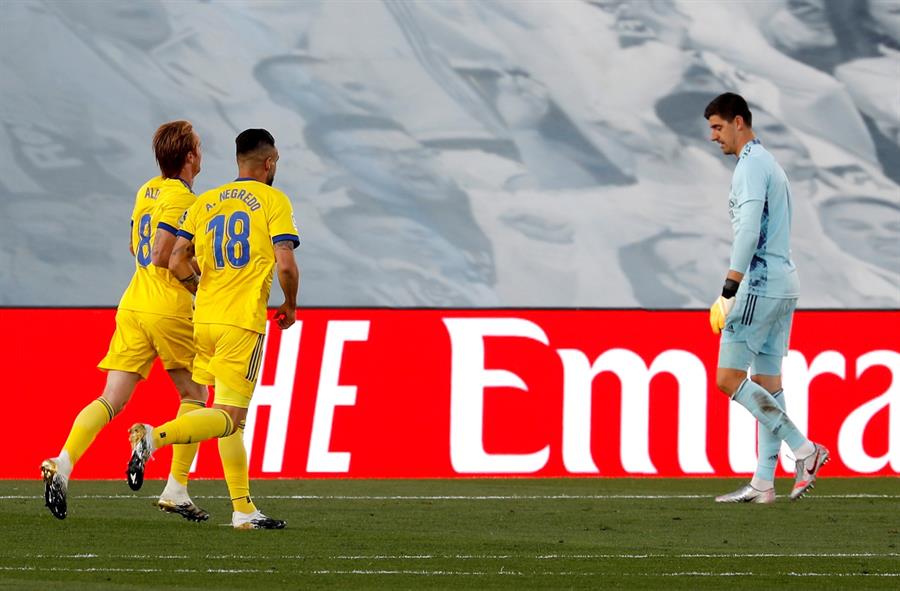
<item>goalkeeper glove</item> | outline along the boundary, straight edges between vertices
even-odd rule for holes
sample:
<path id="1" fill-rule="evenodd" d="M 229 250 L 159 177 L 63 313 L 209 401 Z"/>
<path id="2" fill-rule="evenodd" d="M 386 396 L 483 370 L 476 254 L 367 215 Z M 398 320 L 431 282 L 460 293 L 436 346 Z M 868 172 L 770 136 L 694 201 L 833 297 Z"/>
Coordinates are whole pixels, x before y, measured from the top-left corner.
<path id="1" fill-rule="evenodd" d="M 710 309 L 710 325 L 714 334 L 720 334 L 726 323 L 727 318 L 734 306 L 736 294 L 740 283 L 731 279 L 726 279 L 721 294 L 713 304 Z"/>
<path id="2" fill-rule="evenodd" d="M 726 321 L 728 315 L 734 307 L 735 297 L 726 298 L 720 295 L 710 309 L 710 325 L 714 334 L 720 334 L 725 325 Z"/>

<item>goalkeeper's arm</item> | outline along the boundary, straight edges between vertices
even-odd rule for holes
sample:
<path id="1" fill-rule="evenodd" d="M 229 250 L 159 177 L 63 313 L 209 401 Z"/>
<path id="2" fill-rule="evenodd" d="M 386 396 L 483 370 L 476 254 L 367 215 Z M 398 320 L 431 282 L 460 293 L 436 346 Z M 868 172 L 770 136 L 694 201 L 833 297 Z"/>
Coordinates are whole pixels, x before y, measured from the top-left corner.
<path id="1" fill-rule="evenodd" d="M 728 316 L 733 308 L 736 294 L 743 277 L 758 246 L 760 235 L 761 221 L 764 205 L 764 200 L 749 200 L 740 205 L 736 213 L 739 222 L 735 233 L 730 262 L 730 267 L 723 286 L 721 294 L 710 308 L 710 325 L 713 332 L 718 335 L 724 327 Z"/>
<path id="2" fill-rule="evenodd" d="M 753 256 L 758 248 L 761 228 L 761 221 L 765 204 L 764 200 L 749 200 L 740 205 L 736 214 L 738 218 L 738 225 L 735 232 L 730 261 L 730 273 L 734 272 L 742 277 L 748 268 Z"/>

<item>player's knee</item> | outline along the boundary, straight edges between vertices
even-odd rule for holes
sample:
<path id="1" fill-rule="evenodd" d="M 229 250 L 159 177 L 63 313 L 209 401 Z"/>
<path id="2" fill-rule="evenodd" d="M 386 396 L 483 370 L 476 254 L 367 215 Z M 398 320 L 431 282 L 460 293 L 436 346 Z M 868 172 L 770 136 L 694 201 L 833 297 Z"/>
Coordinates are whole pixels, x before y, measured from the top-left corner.
<path id="1" fill-rule="evenodd" d="M 124 408 L 130 399 L 130 395 L 122 392 L 117 391 L 114 389 L 107 389 L 100 397 L 106 402 L 113 413 L 113 417 L 119 414 Z"/>
<path id="2" fill-rule="evenodd" d="M 717 388 L 723 393 L 730 396 L 733 393 L 730 389 L 730 382 L 726 380 L 722 379 L 717 379 Z"/>
<path id="3" fill-rule="evenodd" d="M 196 401 L 201 402 L 205 405 L 208 399 L 208 387 L 192 382 L 188 382 L 190 383 L 179 388 L 179 393 L 183 401 Z"/>
<path id="4" fill-rule="evenodd" d="M 745 378 L 745 376 L 731 371 L 719 369 L 717 373 L 716 380 L 717 387 L 720 391 L 729 396 L 733 395 L 741 383 Z"/>
<path id="5" fill-rule="evenodd" d="M 216 405 L 215 407 L 227 414 L 230 420 L 227 435 L 231 435 L 244 428 L 246 419 L 247 409 L 243 408 L 224 405 L 220 406 Z"/>
<path id="6" fill-rule="evenodd" d="M 128 398 L 122 399 L 116 397 L 112 397 L 100 396 L 107 403 L 113 414 L 113 417 L 117 416 L 124 408 L 128 401 Z"/>
<path id="7" fill-rule="evenodd" d="M 243 423 L 237 419 L 237 417 L 232 413 L 226 411 L 230 420 L 228 422 L 228 429 L 225 437 L 231 436 L 237 432 L 239 428 L 239 425 L 243 426 Z"/>

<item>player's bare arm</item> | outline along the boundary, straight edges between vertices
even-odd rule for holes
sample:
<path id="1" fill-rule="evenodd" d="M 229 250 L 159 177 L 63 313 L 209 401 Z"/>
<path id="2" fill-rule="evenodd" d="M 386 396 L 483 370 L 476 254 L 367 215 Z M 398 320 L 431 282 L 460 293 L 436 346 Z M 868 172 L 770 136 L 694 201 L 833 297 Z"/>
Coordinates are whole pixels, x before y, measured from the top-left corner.
<path id="1" fill-rule="evenodd" d="M 730 269 L 727 274 L 726 279 L 734 281 L 739 284 L 742 281 L 744 274 L 734 270 Z"/>
<path id="2" fill-rule="evenodd" d="M 182 235 L 175 240 L 168 263 L 168 267 L 178 281 L 189 291 L 195 295 L 199 284 L 199 276 L 196 272 L 192 262 L 194 255 L 194 244 Z"/>
<path id="3" fill-rule="evenodd" d="M 286 240 L 274 243 L 274 251 L 276 260 L 278 280 L 285 297 L 285 301 L 278 309 L 275 316 L 276 321 L 280 329 L 286 329 L 295 323 L 296 315 L 296 305 L 299 282 L 299 270 L 294 255 L 294 245 L 292 241 Z"/>
<path id="4" fill-rule="evenodd" d="M 151 260 L 154 265 L 164 268 L 168 268 L 170 257 L 174 246 L 176 242 L 176 235 L 160 227 L 155 234 L 152 245 L 151 252 Z"/>

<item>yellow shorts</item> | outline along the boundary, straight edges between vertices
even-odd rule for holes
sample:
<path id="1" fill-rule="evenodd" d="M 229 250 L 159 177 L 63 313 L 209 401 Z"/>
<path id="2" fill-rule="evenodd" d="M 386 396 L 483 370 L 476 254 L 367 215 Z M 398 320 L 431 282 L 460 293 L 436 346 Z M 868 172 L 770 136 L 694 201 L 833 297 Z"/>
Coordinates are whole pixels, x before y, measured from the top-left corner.
<path id="1" fill-rule="evenodd" d="M 101 370 L 114 370 L 138 373 L 146 380 L 155 359 L 159 357 L 166 370 L 182 368 L 191 369 L 195 353 L 192 336 L 192 323 L 190 319 L 173 317 L 129 310 L 118 310 L 116 314 L 116 329 L 110 343 L 108 352 L 98 365 Z"/>
<path id="2" fill-rule="evenodd" d="M 193 368 L 193 380 L 198 383 L 216 386 L 215 403 L 244 408 L 248 408 L 256 383 L 262 359 L 264 335 L 236 326 L 216 324 L 194 324 L 194 341 L 196 348 L 196 355 Z"/>

